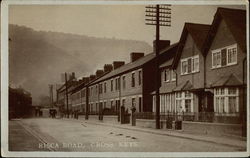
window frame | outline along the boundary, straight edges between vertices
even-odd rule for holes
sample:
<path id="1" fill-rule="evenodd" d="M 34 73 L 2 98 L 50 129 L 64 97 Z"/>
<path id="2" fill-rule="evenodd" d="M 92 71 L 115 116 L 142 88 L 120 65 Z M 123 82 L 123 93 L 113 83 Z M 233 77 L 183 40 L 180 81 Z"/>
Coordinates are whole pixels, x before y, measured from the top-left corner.
<path id="1" fill-rule="evenodd" d="M 181 59 L 181 75 L 185 75 L 190 74 L 197 73 L 201 70 L 199 70 L 200 59 L 199 54 L 195 55 L 190 57 L 184 58 Z M 195 68 L 195 59 L 198 59 L 198 64 L 197 71 Z M 191 62 L 190 64 L 191 70 L 189 73 L 188 68 L 189 70 L 188 66 L 189 67 L 188 63 L 189 59 Z M 183 65 L 185 62 L 186 64 L 185 69 L 187 70 L 184 70 L 184 66 Z"/>
<path id="2" fill-rule="evenodd" d="M 175 95 L 175 110 L 176 108 L 177 112 L 181 112 L 192 113 L 194 112 L 194 103 L 193 105 L 194 99 L 194 94 L 191 92 L 186 91 L 182 91 L 180 92 L 176 92 Z M 185 102 L 186 100 L 190 100 L 190 107 L 191 105 L 190 110 L 191 108 L 190 112 L 187 112 L 187 107 L 186 109 Z M 180 103 L 181 109 L 180 107 L 180 111 L 178 111 L 177 103 L 177 101 L 179 105 Z M 187 92 L 191 95 L 187 97 L 186 95 Z"/>
<path id="3" fill-rule="evenodd" d="M 110 80 L 110 86 L 111 84 L 110 89 L 111 87 L 111 92 L 112 92 L 114 88 L 113 85 L 113 79 Z"/>
<path id="4" fill-rule="evenodd" d="M 211 49 L 212 55 L 211 59 L 212 61 L 212 65 L 211 69 L 221 68 L 233 65 L 236 65 L 238 61 L 237 60 L 238 48 L 236 43 L 231 45 L 230 45 L 220 48 L 212 50 Z M 235 60 L 234 62 L 230 62 L 229 64 L 229 50 L 236 48 L 234 49 L 236 49 L 235 56 Z M 223 49 L 226 49 L 226 65 L 222 65 L 222 55 L 221 53 Z M 216 59 L 217 60 L 218 60 L 217 58 L 219 57 L 217 57 L 219 54 L 220 58 L 220 64 L 216 65 L 214 65 L 214 55 L 217 54 Z M 219 61 L 215 61 L 217 62 Z"/>
<path id="5" fill-rule="evenodd" d="M 214 110 L 215 108 L 214 112 L 218 114 L 225 114 L 234 115 L 239 113 L 239 88 L 237 87 L 220 87 L 218 88 L 214 88 Z M 229 98 L 231 97 L 235 97 L 236 101 L 235 112 L 230 112 L 229 102 Z M 231 88 L 235 88 L 235 94 L 229 94 L 229 89 Z M 221 105 L 221 101 L 223 97 L 224 103 L 223 111 L 221 111 L 222 107 L 220 107 Z M 223 89 L 224 93 L 222 95 L 222 91 Z M 218 105 L 217 103 L 218 100 Z"/>
<path id="6" fill-rule="evenodd" d="M 131 77 L 131 87 L 134 88 L 135 86 L 135 72 L 132 72 Z"/>
<path id="7" fill-rule="evenodd" d="M 171 73 L 169 69 L 165 69 L 164 72 L 164 82 L 170 82 L 171 78 Z"/>
<path id="8" fill-rule="evenodd" d="M 122 77 L 122 83 L 123 87 L 122 85 L 123 89 L 126 89 L 126 76 L 124 74 Z"/>
<path id="9" fill-rule="evenodd" d="M 139 70 L 138 73 L 138 85 L 141 85 L 142 83 L 142 70 Z"/>
<path id="10" fill-rule="evenodd" d="M 176 73 L 172 68 L 171 73 L 171 81 L 176 81 L 177 74 Z M 176 77 L 173 77 L 174 76 Z"/>

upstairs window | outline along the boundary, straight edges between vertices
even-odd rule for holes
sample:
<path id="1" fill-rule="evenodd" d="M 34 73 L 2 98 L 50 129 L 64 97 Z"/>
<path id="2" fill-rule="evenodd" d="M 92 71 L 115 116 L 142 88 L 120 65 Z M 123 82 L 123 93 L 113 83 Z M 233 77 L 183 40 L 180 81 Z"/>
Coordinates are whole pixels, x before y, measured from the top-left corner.
<path id="1" fill-rule="evenodd" d="M 115 90 L 119 90 L 120 88 L 120 78 L 116 78 L 115 81 Z"/>
<path id="2" fill-rule="evenodd" d="M 218 68 L 232 65 L 237 64 L 237 46 L 235 43 L 234 45 L 228 46 L 227 47 L 215 50 L 212 51 L 212 68 Z"/>
<path id="3" fill-rule="evenodd" d="M 111 91 L 113 91 L 113 80 L 111 80 Z"/>
<path id="4" fill-rule="evenodd" d="M 102 84 L 99 84 L 99 93 L 102 94 Z"/>
<path id="5" fill-rule="evenodd" d="M 164 80 L 165 82 L 169 82 L 170 80 L 170 71 L 169 70 L 165 70 L 164 73 Z"/>
<path id="6" fill-rule="evenodd" d="M 142 75 L 141 77 L 142 73 L 140 70 L 138 73 L 138 82 L 140 86 L 141 84 Z"/>
<path id="7" fill-rule="evenodd" d="M 126 76 L 123 76 L 122 79 L 123 85 L 123 89 L 127 88 L 126 87 Z"/>
<path id="8" fill-rule="evenodd" d="M 106 82 L 104 82 L 104 93 L 106 93 Z"/>
<path id="9" fill-rule="evenodd" d="M 117 78 L 117 90 L 120 90 L 120 78 L 121 77 Z"/>
<path id="10" fill-rule="evenodd" d="M 118 79 L 116 77 L 115 82 L 115 90 L 118 90 Z"/>
<path id="11" fill-rule="evenodd" d="M 172 79 L 170 80 L 175 81 L 176 81 L 176 74 L 173 69 L 172 71 L 171 69 L 171 75 Z"/>
<path id="12" fill-rule="evenodd" d="M 131 80 L 131 87 L 135 87 L 135 73 L 132 73 Z"/>
<path id="13" fill-rule="evenodd" d="M 228 55 L 227 53 L 228 57 L 228 65 L 232 64 L 236 64 L 237 62 L 237 47 L 235 46 L 231 46 L 233 47 L 228 48 Z"/>
<path id="14" fill-rule="evenodd" d="M 197 56 L 188 57 L 188 58 L 181 59 L 181 75 L 182 75 L 198 72 L 199 70 L 199 55 L 195 55 Z"/>

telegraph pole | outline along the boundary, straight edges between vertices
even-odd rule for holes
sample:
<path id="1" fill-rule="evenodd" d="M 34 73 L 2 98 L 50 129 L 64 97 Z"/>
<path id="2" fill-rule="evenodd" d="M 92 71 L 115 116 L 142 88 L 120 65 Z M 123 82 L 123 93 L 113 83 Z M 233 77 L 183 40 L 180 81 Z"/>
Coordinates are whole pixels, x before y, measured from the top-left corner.
<path id="1" fill-rule="evenodd" d="M 156 90 L 156 129 L 160 129 L 160 102 L 159 89 L 161 80 L 160 80 L 159 61 L 159 52 L 160 30 L 160 26 L 171 26 L 171 10 L 170 5 L 158 5 L 154 6 L 150 5 L 151 6 L 146 6 L 146 25 L 155 25 L 156 27 L 156 36 L 155 45 L 156 63 L 155 65 L 156 69 L 156 78 L 155 76 L 156 84 L 155 83 Z"/>
<path id="2" fill-rule="evenodd" d="M 69 114 L 68 101 L 68 83 L 67 78 L 67 74 L 65 71 L 65 88 L 66 98 L 66 102 L 67 114 L 67 118 L 69 118 Z"/>
<path id="3" fill-rule="evenodd" d="M 49 84 L 49 89 L 50 97 L 51 107 L 53 107 L 53 84 Z"/>

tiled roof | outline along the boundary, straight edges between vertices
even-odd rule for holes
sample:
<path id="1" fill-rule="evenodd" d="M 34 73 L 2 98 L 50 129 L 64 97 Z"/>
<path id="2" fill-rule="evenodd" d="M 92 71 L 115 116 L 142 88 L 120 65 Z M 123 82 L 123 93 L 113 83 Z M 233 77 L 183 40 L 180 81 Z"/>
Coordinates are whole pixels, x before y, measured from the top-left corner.
<path id="1" fill-rule="evenodd" d="M 178 86 L 174 88 L 174 91 L 181 91 L 192 90 L 193 88 L 193 86 L 189 80 L 187 81 L 182 83 L 178 85 L 176 85 Z"/>
<path id="2" fill-rule="evenodd" d="M 134 69 L 136 69 L 142 66 L 148 62 L 155 58 L 155 53 L 152 53 L 148 54 L 141 58 L 135 61 L 124 65 L 114 70 L 107 74 L 102 77 L 101 77 L 95 81 L 90 83 L 90 85 L 95 84 L 99 82 L 110 78 L 116 76 L 120 74 L 125 73 Z M 165 53 L 166 51 L 170 50 L 175 47 L 176 47 L 178 43 L 174 43 L 176 44 L 173 44 L 166 48 L 161 51 L 160 54 Z"/>
<path id="3" fill-rule="evenodd" d="M 174 58 L 172 58 L 168 60 L 167 61 L 160 65 L 160 69 L 161 68 L 167 67 L 172 65 Z"/>
<path id="4" fill-rule="evenodd" d="M 202 49 L 203 43 L 204 43 L 210 28 L 210 25 L 198 24 L 190 23 L 186 23 L 185 26 L 188 32 L 189 32 L 197 46 L 201 51 Z"/>
<path id="5" fill-rule="evenodd" d="M 211 28 L 205 43 L 204 44 L 204 50 L 205 54 L 207 53 L 209 49 L 216 32 L 221 21 L 223 19 L 239 45 L 243 51 L 244 52 L 246 52 L 246 11 L 244 10 L 236 9 L 222 8 L 218 8 L 211 26 Z"/>
<path id="6" fill-rule="evenodd" d="M 228 86 L 238 86 L 244 84 L 234 75 L 232 74 L 228 76 L 223 76 L 213 83 L 211 86 L 212 87 Z"/>
<path id="7" fill-rule="evenodd" d="M 193 39 L 195 44 L 196 44 L 198 48 L 202 53 L 202 49 L 203 43 L 204 43 L 210 28 L 210 25 L 201 24 L 189 23 L 185 23 L 181 36 L 179 43 L 178 49 L 177 50 L 176 57 L 174 59 L 173 64 L 173 68 L 176 68 L 177 65 L 182 53 L 182 51 L 186 41 L 188 33 L 190 34 Z"/>

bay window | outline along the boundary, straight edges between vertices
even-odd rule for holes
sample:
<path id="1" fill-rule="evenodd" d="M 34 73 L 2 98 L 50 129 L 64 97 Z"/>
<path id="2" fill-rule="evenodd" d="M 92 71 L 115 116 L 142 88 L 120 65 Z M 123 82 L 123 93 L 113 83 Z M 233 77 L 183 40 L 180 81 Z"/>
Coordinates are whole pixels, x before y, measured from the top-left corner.
<path id="1" fill-rule="evenodd" d="M 215 88 L 214 91 L 214 111 L 217 113 L 223 113 L 234 114 L 239 112 L 239 89 L 234 87 L 230 87 L 232 88 Z"/>
<path id="2" fill-rule="evenodd" d="M 183 92 L 176 92 L 176 106 L 177 112 L 193 112 L 193 94 L 191 92 L 187 91 Z"/>

